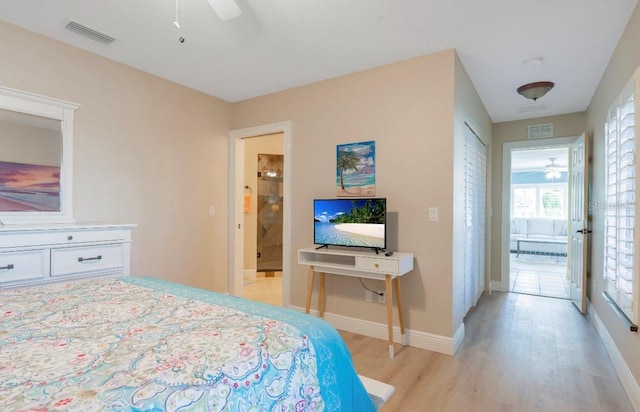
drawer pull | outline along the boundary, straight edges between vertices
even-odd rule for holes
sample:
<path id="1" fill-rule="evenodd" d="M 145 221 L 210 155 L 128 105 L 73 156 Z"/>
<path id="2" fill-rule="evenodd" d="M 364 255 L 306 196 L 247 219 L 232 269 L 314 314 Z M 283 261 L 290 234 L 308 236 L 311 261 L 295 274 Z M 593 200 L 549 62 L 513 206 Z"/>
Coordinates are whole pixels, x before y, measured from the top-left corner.
<path id="1" fill-rule="evenodd" d="M 9 270 L 14 269 L 14 264 L 8 264 L 7 266 L 1 267 L 0 266 L 0 270 Z"/>
<path id="2" fill-rule="evenodd" d="M 73 240 L 73 236 L 71 235 L 70 234 L 67 238 L 67 240 Z"/>
<path id="3" fill-rule="evenodd" d="M 373 265 L 377 268 L 380 266 L 378 265 L 380 264 L 376 263 Z"/>
<path id="4" fill-rule="evenodd" d="M 99 256 L 89 258 L 85 258 L 81 257 L 78 258 L 78 262 L 88 261 L 95 260 L 100 260 L 102 259 L 102 255 L 97 255 Z"/>

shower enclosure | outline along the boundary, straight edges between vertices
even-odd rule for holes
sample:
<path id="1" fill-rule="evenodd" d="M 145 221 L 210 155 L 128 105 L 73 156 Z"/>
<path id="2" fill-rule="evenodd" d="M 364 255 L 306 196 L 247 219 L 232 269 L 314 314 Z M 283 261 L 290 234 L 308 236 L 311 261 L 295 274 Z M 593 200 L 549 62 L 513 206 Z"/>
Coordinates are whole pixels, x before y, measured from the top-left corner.
<path id="1" fill-rule="evenodd" d="M 284 156 L 275 154 L 258 154 L 258 184 L 257 209 L 257 271 L 273 275 L 273 273 L 282 270 L 283 207 L 283 188 Z"/>

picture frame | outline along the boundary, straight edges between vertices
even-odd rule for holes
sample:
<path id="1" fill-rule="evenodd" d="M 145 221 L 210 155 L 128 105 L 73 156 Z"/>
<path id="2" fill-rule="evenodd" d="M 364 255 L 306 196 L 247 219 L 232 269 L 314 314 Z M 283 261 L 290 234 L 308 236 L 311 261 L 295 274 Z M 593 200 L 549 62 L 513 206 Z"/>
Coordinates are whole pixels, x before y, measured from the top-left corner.
<path id="1" fill-rule="evenodd" d="M 360 142 L 337 145 L 336 150 L 336 194 L 340 197 L 351 197 L 376 196 L 375 149 L 375 141 Z"/>

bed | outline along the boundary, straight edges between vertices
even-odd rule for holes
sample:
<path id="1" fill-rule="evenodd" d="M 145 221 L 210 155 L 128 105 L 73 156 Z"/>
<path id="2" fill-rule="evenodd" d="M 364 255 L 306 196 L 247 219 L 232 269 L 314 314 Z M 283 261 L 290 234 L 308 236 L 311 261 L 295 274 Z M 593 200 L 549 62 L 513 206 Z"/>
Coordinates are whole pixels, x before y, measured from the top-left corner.
<path id="1" fill-rule="evenodd" d="M 148 411 L 374 411 L 375 407 L 354 369 L 348 349 L 335 329 L 320 319 L 287 309 L 193 288 L 149 277 L 98 279 L 0 292 L 0 404 L 4 410 L 27 411 L 91 411 L 95 410 Z"/>

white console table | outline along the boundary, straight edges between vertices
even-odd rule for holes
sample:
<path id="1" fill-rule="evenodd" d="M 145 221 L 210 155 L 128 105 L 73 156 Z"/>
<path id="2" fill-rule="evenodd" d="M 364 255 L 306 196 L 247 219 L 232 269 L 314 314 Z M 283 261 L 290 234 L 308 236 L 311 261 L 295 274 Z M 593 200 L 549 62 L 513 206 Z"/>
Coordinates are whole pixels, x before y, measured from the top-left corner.
<path id="1" fill-rule="evenodd" d="M 392 312 L 392 283 L 395 290 L 398 309 L 399 323 L 403 346 L 407 344 L 404 328 L 399 278 L 413 269 L 413 254 L 396 252 L 387 257 L 384 253 L 377 254 L 372 251 L 358 251 L 323 249 L 310 248 L 298 249 L 298 264 L 309 265 L 306 305 L 305 312 L 309 314 L 316 271 L 320 274 L 319 281 L 318 313 L 320 318 L 324 316 L 325 304 L 325 273 L 381 280 L 385 280 L 389 351 L 390 358 L 394 357 L 393 327 Z"/>
<path id="2" fill-rule="evenodd" d="M 37 285 L 81 278 L 111 276 L 128 276 L 130 272 L 130 256 L 131 230 L 137 225 L 87 224 L 44 224 L 42 225 L 7 225 L 0 228 L 0 289 Z"/>

